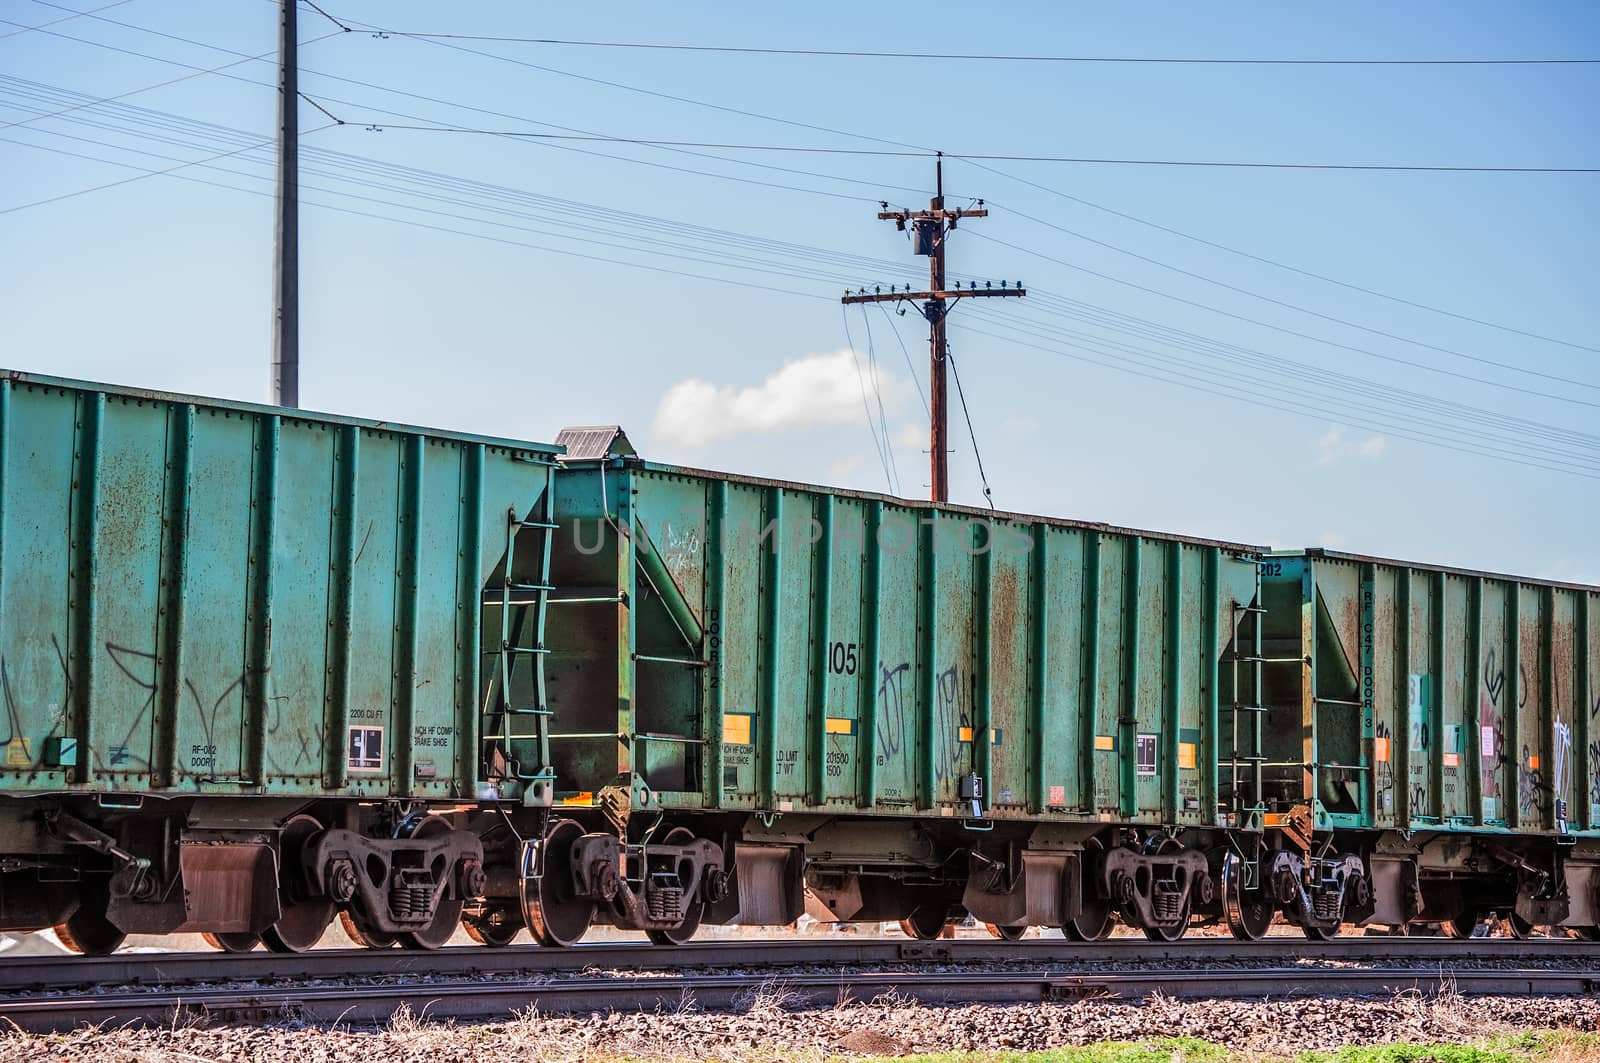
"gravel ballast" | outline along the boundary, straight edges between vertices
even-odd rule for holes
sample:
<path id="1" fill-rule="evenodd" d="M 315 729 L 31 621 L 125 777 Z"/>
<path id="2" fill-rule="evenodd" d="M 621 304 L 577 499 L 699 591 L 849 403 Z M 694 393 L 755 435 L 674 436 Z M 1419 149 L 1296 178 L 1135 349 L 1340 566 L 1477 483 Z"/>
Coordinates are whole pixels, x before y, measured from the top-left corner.
<path id="1" fill-rule="evenodd" d="M 110 1028 L 55 1035 L 0 1034 L 0 1063 L 341 1063 L 378 1059 L 400 1063 L 528 1063 L 535 1060 L 596 1062 L 614 1058 L 657 1060 L 818 1060 L 856 1055 L 891 1055 L 960 1050 L 1035 1050 L 1100 1042 L 1193 1036 L 1248 1055 L 1288 1057 L 1303 1051 L 1382 1043 L 1468 1043 L 1499 1034 L 1539 1030 L 1600 1031 L 1600 997 L 1518 998 L 1400 995 L 1385 1000 L 1297 998 L 1291 1001 L 1178 1001 L 1158 997 L 1139 1002 L 1092 1001 L 1038 1005 L 926 1007 L 889 998 L 819 1010 L 790 1010 L 779 986 L 754 991 L 746 1007 L 737 1013 L 706 1014 L 689 1003 L 670 1013 L 545 1017 L 531 1010 L 513 1021 L 479 1025 L 435 1023 L 404 1010 L 380 1030 L 291 1026 L 220 1028 Z"/>

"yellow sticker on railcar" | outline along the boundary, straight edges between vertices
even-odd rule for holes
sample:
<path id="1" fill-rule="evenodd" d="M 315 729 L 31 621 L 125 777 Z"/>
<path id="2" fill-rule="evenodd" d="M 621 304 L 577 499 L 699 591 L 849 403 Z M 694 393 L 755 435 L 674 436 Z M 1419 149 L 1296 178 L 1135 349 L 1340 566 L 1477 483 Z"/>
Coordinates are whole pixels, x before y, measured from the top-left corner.
<path id="1" fill-rule="evenodd" d="M 839 735 L 854 735 L 854 720 L 850 718 L 827 717 L 825 724 L 825 733 Z"/>
<path id="2" fill-rule="evenodd" d="M 593 805 L 594 799 L 594 794 L 590 791 L 583 791 L 572 795 L 560 798 L 557 803 L 564 806 L 589 806 Z"/>
<path id="3" fill-rule="evenodd" d="M 725 714 L 723 727 L 722 738 L 723 744 L 736 745 L 751 745 L 753 726 L 753 716 L 749 714 Z"/>
<path id="4" fill-rule="evenodd" d="M 974 731 L 972 727 L 960 727 L 958 733 L 958 738 L 961 743 L 972 743 Z"/>
<path id="5" fill-rule="evenodd" d="M 1388 762 L 1390 758 L 1390 746 L 1391 740 L 1387 737 L 1379 737 L 1374 740 L 1374 760 L 1380 763 Z"/>
<path id="6" fill-rule="evenodd" d="M 1116 747 L 1114 736 L 1104 735 L 1096 735 L 1094 741 L 1094 749 L 1097 751 L 1114 751 Z"/>
<path id="7" fill-rule="evenodd" d="M 1195 769 L 1197 765 L 1197 744 L 1180 742 L 1178 749 L 1178 764 L 1181 769 Z"/>

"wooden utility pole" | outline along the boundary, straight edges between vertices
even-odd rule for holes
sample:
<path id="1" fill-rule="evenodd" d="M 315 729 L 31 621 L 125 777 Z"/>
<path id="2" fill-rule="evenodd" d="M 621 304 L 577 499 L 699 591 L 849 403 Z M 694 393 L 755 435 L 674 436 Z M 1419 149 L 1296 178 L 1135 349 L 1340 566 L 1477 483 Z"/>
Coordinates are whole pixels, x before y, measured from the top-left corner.
<path id="1" fill-rule="evenodd" d="M 299 407 L 298 284 L 298 117 L 296 0 L 281 0 L 280 43 L 280 90 L 278 118 L 276 208 L 274 276 L 273 401 L 278 406 Z"/>
<path id="2" fill-rule="evenodd" d="M 890 211 L 886 202 L 876 217 L 895 221 L 899 231 L 912 230 L 917 254 L 930 257 L 929 289 L 925 291 L 898 290 L 892 285 L 889 292 L 863 290 L 843 296 L 844 304 L 906 301 L 914 303 L 929 325 L 930 359 L 930 441 L 931 497 L 936 502 L 948 502 L 947 460 L 948 456 L 947 426 L 946 317 L 957 299 L 984 296 L 1025 296 L 1021 283 L 1011 288 L 1003 280 L 997 288 L 988 283 L 983 287 L 945 289 L 945 244 L 948 234 L 956 229 L 959 219 L 988 216 L 979 199 L 977 209 L 945 209 L 942 188 L 942 151 L 936 160 L 936 190 L 927 211 Z"/>

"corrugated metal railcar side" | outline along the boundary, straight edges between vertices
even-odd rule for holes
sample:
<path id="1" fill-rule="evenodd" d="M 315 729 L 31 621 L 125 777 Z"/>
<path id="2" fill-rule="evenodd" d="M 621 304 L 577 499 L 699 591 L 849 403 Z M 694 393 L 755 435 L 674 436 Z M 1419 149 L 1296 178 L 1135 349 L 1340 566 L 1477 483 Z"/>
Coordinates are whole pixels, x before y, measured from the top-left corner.
<path id="1" fill-rule="evenodd" d="M 7 372 L 0 379 L 0 663 L 5 713 L 0 790 L 447 797 L 471 796 L 478 782 L 481 590 L 504 564 L 510 514 L 529 514 L 544 494 L 556 448 Z"/>
<path id="2" fill-rule="evenodd" d="M 753 479 L 614 458 L 599 463 L 570 462 L 558 478 L 552 583 L 599 587 L 571 612 L 551 612 L 549 668 L 557 790 L 579 804 L 620 776 L 660 805 L 764 812 L 972 817 L 969 776 L 981 781 L 983 817 L 1214 825 L 1217 821 L 1219 665 L 1257 585 L 1254 548 Z M 616 703 L 595 704 L 602 689 L 619 690 Z"/>
<path id="3" fill-rule="evenodd" d="M 1302 605 L 1301 641 L 1307 659 L 1299 684 L 1307 723 L 1316 720 L 1318 740 L 1347 733 L 1349 740 L 1339 759 L 1355 757 L 1364 768 L 1359 804 L 1343 811 L 1319 802 L 1318 813 L 1336 825 L 1424 830 L 1600 834 L 1600 589 L 1323 551 L 1284 555 L 1282 571 L 1267 571 L 1266 594 L 1286 581 Z M 1330 759 L 1317 752 L 1306 763 Z"/>

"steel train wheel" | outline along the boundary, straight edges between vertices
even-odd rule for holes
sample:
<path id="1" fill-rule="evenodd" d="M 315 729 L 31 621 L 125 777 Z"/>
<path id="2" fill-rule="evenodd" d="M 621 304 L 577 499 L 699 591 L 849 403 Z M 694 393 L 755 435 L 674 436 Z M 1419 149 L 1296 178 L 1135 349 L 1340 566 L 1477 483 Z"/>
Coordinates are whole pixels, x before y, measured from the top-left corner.
<path id="1" fill-rule="evenodd" d="M 470 938 L 479 944 L 490 947 L 503 947 L 511 944 L 523 928 L 520 918 L 513 910 L 505 907 L 491 907 L 477 914 L 463 917 L 461 925 Z"/>
<path id="2" fill-rule="evenodd" d="M 921 905 L 899 921 L 900 928 L 907 936 L 919 940 L 933 940 L 940 937 L 948 921 L 948 906 L 941 903 Z"/>
<path id="3" fill-rule="evenodd" d="M 352 910 L 340 910 L 338 917 L 343 931 L 357 945 L 365 948 L 382 949 L 391 948 L 397 944 L 397 937 L 377 930 L 365 924 L 364 920 Z"/>
<path id="4" fill-rule="evenodd" d="M 985 927 L 993 937 L 1010 942 L 1020 941 L 1028 931 L 1028 926 L 1002 926 L 986 922 Z"/>
<path id="5" fill-rule="evenodd" d="M 202 932 L 201 936 L 212 948 L 229 953 L 243 953 L 253 951 L 261 942 L 260 935 L 247 931 L 245 932 Z"/>
<path id="6" fill-rule="evenodd" d="M 1110 899 L 1097 896 L 1090 883 L 1091 873 L 1086 870 L 1083 875 L 1079 914 L 1065 921 L 1062 927 L 1064 936 L 1071 940 L 1082 942 L 1092 942 L 1104 940 L 1110 936 L 1115 924 L 1115 911 Z M 1083 867 L 1087 868 L 1099 859 L 1098 854 L 1103 852 L 1103 844 L 1097 839 L 1091 838 L 1084 843 Z"/>
<path id="7" fill-rule="evenodd" d="M 1244 885 L 1245 863 L 1238 853 L 1229 851 L 1224 858 L 1221 873 L 1221 885 L 1226 923 L 1234 938 L 1241 940 L 1258 940 L 1265 936 L 1271 925 L 1275 911 L 1275 904 L 1264 889 L 1247 890 Z"/>
<path id="8" fill-rule="evenodd" d="M 1506 913 L 1505 922 L 1508 933 L 1512 938 L 1519 940 L 1526 940 L 1531 937 L 1534 929 L 1534 924 L 1525 919 L 1514 911 Z"/>
<path id="9" fill-rule="evenodd" d="M 575 820 L 561 820 L 541 840 L 526 845 L 523 852 L 522 902 L 525 920 L 531 935 L 538 944 L 550 947 L 565 947 L 575 944 L 589 928 L 596 909 L 595 900 L 577 896 L 573 884 L 572 846 L 585 832 Z"/>
<path id="10" fill-rule="evenodd" d="M 270 951 L 284 953 L 300 952 L 314 947 L 334 918 L 336 907 L 330 899 L 296 900 L 283 884 L 303 881 L 301 854 L 305 843 L 324 828 L 315 818 L 303 814 L 292 817 L 284 825 L 280 843 L 281 859 L 279 891 L 280 919 L 261 933 L 261 939 Z"/>
<path id="11" fill-rule="evenodd" d="M 1476 909 L 1468 908 L 1461 911 L 1451 919 L 1441 921 L 1440 926 L 1446 937 L 1454 939 L 1465 940 L 1471 938 L 1474 930 L 1482 918 L 1481 912 Z"/>
<path id="12" fill-rule="evenodd" d="M 76 911 L 54 929 L 58 938 L 67 949 L 80 955 L 97 956 L 109 955 L 123 943 L 127 935 L 108 920 L 106 915 L 109 899 L 109 877 L 97 876 L 80 882 L 80 903 Z"/>
<path id="13" fill-rule="evenodd" d="M 1331 927 L 1318 927 L 1307 924 L 1301 924 L 1301 930 L 1306 939 L 1316 941 L 1327 941 L 1339 936 L 1342 931 L 1342 924 L 1336 924 Z"/>
<path id="14" fill-rule="evenodd" d="M 443 946 L 454 934 L 461 921 L 464 902 L 460 898 L 452 899 L 442 894 L 438 902 L 433 920 L 424 928 L 399 934 L 397 939 L 402 948 L 430 950 Z M 403 826 L 396 836 L 421 840 L 449 833 L 454 829 L 446 819 L 436 815 L 429 815 Z M 447 876 L 454 875 L 454 869 L 447 867 L 438 873 Z"/>
<path id="15" fill-rule="evenodd" d="M 1600 925 L 1591 925 L 1589 926 L 1579 926 L 1570 928 L 1578 939 L 1589 942 L 1600 942 Z"/>

